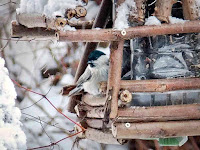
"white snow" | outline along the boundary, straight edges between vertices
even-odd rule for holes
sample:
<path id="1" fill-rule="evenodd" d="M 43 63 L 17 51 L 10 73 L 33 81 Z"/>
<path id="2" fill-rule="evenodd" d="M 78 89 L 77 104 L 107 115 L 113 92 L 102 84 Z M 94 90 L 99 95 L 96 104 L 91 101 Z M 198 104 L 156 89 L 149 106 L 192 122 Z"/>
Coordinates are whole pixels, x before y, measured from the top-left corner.
<path id="1" fill-rule="evenodd" d="M 15 106 L 14 107 L 15 103 L 16 94 L 14 86 L 8 75 L 8 71 L 4 66 L 5 62 L 1 57 L 0 60 L 0 76 L 1 74 L 0 83 L 0 136 L 0 149 L 2 150 L 13 149 L 19 149 L 21 150 L 26 149 L 26 137 L 24 133 L 21 128 L 22 123 L 21 125 L 20 121 L 21 114 L 20 110 L 16 107 Z"/>
<path id="2" fill-rule="evenodd" d="M 136 5 L 134 1 L 135 0 L 125 0 L 125 2 L 120 5 L 117 9 L 116 12 L 117 10 L 117 16 L 114 24 L 114 28 L 120 30 L 122 30 L 129 27 L 128 20 L 130 10 L 133 9 L 137 10 Z"/>
<path id="3" fill-rule="evenodd" d="M 63 29 L 65 31 L 76 31 L 75 27 L 72 27 L 68 25 L 65 25 Z"/>
<path id="4" fill-rule="evenodd" d="M 159 21 L 155 16 L 151 16 L 145 20 L 145 25 L 149 25 L 147 26 L 152 25 L 161 25 L 160 19 Z M 187 21 L 189 20 L 185 20 L 178 18 L 170 16 L 169 15 L 169 20 L 170 24 L 177 24 L 177 23 L 181 24 L 186 22 Z"/>
<path id="5" fill-rule="evenodd" d="M 20 6 L 21 7 L 17 9 L 17 13 L 39 13 L 43 14 L 48 17 L 56 17 L 58 15 L 62 17 L 64 17 L 65 10 L 69 8 L 74 8 L 79 5 L 84 5 L 80 0 L 76 1 L 77 0 L 21 0 Z"/>
<path id="6" fill-rule="evenodd" d="M 65 74 L 60 81 L 60 84 L 63 85 L 68 85 L 73 84 L 73 80 L 74 80 L 73 76 L 70 74 Z"/>
<path id="7" fill-rule="evenodd" d="M 182 23 L 181 24 L 186 22 L 188 20 L 185 20 L 178 18 L 170 16 L 169 15 L 169 20 L 170 24 L 175 24 L 180 23 L 178 24 Z"/>
<path id="8" fill-rule="evenodd" d="M 145 19 L 145 25 L 149 25 L 147 26 L 152 25 L 161 25 L 160 19 L 159 21 L 155 16 L 150 16 L 149 18 Z"/>

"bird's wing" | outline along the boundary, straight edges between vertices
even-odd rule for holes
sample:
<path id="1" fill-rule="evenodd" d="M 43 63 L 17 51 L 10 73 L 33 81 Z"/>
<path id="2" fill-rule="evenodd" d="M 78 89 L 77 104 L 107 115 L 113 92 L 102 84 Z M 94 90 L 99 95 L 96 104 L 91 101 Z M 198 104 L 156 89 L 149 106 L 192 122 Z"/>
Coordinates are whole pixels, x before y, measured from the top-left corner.
<path id="1" fill-rule="evenodd" d="M 85 71 L 80 77 L 76 84 L 77 84 L 76 88 L 74 88 L 74 89 L 70 91 L 68 96 L 71 96 L 80 94 L 80 93 L 83 89 L 83 88 L 82 84 L 89 80 L 91 77 L 91 72 L 89 68 L 87 67 Z"/>
<path id="2" fill-rule="evenodd" d="M 91 72 L 88 66 L 85 71 L 80 77 L 77 82 L 77 86 L 81 86 L 84 82 L 88 81 L 91 77 Z"/>

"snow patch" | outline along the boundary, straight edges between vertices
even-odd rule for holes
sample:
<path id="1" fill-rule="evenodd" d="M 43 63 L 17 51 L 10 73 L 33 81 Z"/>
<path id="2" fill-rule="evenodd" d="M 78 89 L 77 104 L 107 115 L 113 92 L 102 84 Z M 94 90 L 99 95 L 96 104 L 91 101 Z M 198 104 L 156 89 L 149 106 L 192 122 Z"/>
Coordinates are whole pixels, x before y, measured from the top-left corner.
<path id="1" fill-rule="evenodd" d="M 77 0 L 79 1 L 73 0 L 21 0 L 20 6 L 21 7 L 16 10 L 18 14 L 21 13 L 39 13 L 43 14 L 48 17 L 51 18 L 53 17 L 54 18 L 59 15 L 59 16 L 64 17 L 64 16 L 66 9 L 72 8 L 73 9 L 77 7 L 75 6 L 84 5 L 82 2 L 83 1 Z"/>
<path id="2" fill-rule="evenodd" d="M 160 19 L 159 21 L 155 16 L 151 16 L 145 20 L 145 25 L 149 26 L 150 25 L 161 25 Z"/>
<path id="3" fill-rule="evenodd" d="M 170 16 L 169 15 L 169 20 L 170 24 L 175 24 L 179 23 L 180 24 L 181 23 L 182 24 L 186 22 L 188 20 L 185 20 L 178 18 Z"/>
<path id="4" fill-rule="evenodd" d="M 128 20 L 130 10 L 133 9 L 137 10 L 136 5 L 134 1 L 135 0 L 125 0 L 125 2 L 120 5 L 117 9 L 116 12 L 117 12 L 117 16 L 114 24 L 114 28 L 120 30 L 122 30 L 129 27 Z"/>
<path id="5" fill-rule="evenodd" d="M 75 27 L 72 27 L 68 25 L 65 25 L 63 29 L 65 31 L 76 31 Z"/>
<path id="6" fill-rule="evenodd" d="M 62 78 L 60 82 L 61 85 L 68 85 L 73 84 L 73 80 L 74 80 L 73 76 L 70 74 L 65 74 Z"/>
<path id="7" fill-rule="evenodd" d="M 0 60 L 0 72 L 1 76 L 0 81 L 0 136 L 0 148 L 1 150 L 14 149 L 19 149 L 21 150 L 26 149 L 26 137 L 20 126 L 22 125 L 20 121 L 21 114 L 20 110 L 16 107 L 14 107 L 15 103 L 16 94 L 14 86 L 8 75 L 8 71 L 4 66 L 5 62 L 1 57 Z"/>

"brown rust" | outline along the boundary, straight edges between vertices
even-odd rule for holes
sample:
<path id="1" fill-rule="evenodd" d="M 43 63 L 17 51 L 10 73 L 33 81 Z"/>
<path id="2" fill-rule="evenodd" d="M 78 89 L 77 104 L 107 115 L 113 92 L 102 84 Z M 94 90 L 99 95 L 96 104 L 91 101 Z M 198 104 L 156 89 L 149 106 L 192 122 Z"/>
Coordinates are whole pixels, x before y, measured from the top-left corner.
<path id="1" fill-rule="evenodd" d="M 112 132 L 115 138 L 125 139 L 129 139 L 154 138 L 163 138 L 170 137 L 189 136 L 195 136 L 200 134 L 200 121 L 198 120 L 193 120 L 189 121 L 178 121 L 158 122 L 138 123 L 116 123 L 112 125 Z"/>
<path id="2" fill-rule="evenodd" d="M 147 107 L 136 107 L 124 108 L 120 108 L 118 112 L 117 122 L 142 122 L 159 121 L 163 121 L 182 120 L 195 120 L 200 119 L 200 104 L 189 104 L 185 105 L 179 105 L 165 106 Z"/>

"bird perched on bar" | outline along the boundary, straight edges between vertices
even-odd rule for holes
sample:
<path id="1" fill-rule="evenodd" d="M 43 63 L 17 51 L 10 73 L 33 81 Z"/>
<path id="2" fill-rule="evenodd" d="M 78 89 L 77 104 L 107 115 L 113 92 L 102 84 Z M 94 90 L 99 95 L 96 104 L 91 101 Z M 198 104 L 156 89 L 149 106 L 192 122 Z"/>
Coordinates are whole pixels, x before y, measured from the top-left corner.
<path id="1" fill-rule="evenodd" d="M 88 65 L 85 71 L 80 77 L 76 84 L 75 88 L 72 88 L 68 95 L 69 96 L 78 95 L 83 89 L 83 91 L 93 95 L 100 95 L 99 88 L 99 83 L 103 81 L 107 81 L 108 77 L 109 61 L 109 60 L 105 53 L 102 52 L 98 50 L 93 50 L 95 51 L 91 52 L 88 58 L 88 62 L 87 63 Z M 66 95 L 65 93 L 64 95 Z"/>

